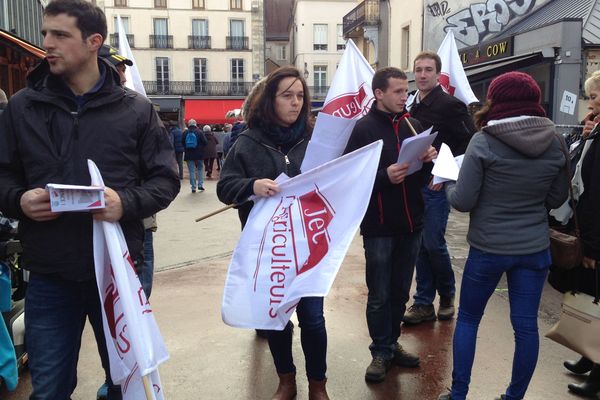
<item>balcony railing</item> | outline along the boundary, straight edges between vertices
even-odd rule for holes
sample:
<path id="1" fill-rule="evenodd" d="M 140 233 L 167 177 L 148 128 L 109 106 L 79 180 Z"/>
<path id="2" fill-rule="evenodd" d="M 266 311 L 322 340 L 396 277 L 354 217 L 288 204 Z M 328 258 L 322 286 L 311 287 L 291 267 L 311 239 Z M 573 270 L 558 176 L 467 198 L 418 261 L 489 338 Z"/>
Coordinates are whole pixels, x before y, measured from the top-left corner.
<path id="1" fill-rule="evenodd" d="M 110 36 L 110 45 L 118 49 L 119 47 L 119 34 L 117 33 L 111 33 Z M 132 34 L 126 34 L 127 39 L 131 48 L 135 48 L 134 35 Z"/>
<path id="2" fill-rule="evenodd" d="M 365 25 L 378 25 L 380 20 L 379 7 L 379 0 L 365 0 L 343 17 L 343 31 L 344 37 L 355 28 Z"/>
<path id="3" fill-rule="evenodd" d="M 211 47 L 211 36 L 201 36 L 192 35 L 188 36 L 188 48 L 191 49 L 210 49 Z"/>
<path id="4" fill-rule="evenodd" d="M 245 36 L 227 36 L 226 39 L 226 49 L 241 50 L 245 50 L 249 49 L 249 38 Z"/>
<path id="5" fill-rule="evenodd" d="M 173 48 L 173 36 L 171 35 L 149 35 L 150 43 L 150 48 Z"/>
<path id="6" fill-rule="evenodd" d="M 246 96 L 254 84 L 253 82 L 216 82 L 172 81 L 142 81 L 147 94 L 154 95 L 168 94 L 179 95 L 214 96 Z"/>
<path id="7" fill-rule="evenodd" d="M 143 81 L 143 83 L 146 93 L 150 95 L 176 95 L 199 96 L 228 96 L 245 97 L 253 86 L 255 82 L 238 82 L 196 81 Z M 329 89 L 329 86 L 318 86 L 316 87 L 310 87 L 311 100 L 324 100 Z"/>

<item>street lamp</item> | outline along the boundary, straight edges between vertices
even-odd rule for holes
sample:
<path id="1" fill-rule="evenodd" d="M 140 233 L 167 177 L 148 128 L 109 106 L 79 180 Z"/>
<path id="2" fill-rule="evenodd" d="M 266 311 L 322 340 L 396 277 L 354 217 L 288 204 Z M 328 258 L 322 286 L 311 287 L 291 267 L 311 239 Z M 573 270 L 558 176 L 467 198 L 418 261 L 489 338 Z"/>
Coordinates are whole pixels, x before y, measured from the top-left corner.
<path id="1" fill-rule="evenodd" d="M 304 70 L 303 74 L 306 81 L 307 80 L 309 76 L 309 72 L 307 68 L 307 64 L 305 61 L 304 66 Z"/>

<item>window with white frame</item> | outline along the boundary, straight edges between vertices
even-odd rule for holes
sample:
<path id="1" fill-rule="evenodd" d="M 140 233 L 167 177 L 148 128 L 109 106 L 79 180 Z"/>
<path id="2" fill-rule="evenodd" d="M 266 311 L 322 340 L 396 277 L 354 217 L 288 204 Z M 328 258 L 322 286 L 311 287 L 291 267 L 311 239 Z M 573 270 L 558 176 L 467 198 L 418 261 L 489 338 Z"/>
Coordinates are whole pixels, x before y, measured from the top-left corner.
<path id="1" fill-rule="evenodd" d="M 127 0 L 115 0 L 115 4 L 114 2 L 115 7 L 127 7 Z"/>
<path id="2" fill-rule="evenodd" d="M 317 96 L 324 96 L 327 91 L 327 65 L 315 65 L 313 68 L 313 78 L 314 94 Z"/>
<path id="3" fill-rule="evenodd" d="M 327 36 L 328 24 L 313 24 L 313 49 L 318 50 L 327 51 Z"/>
<path id="4" fill-rule="evenodd" d="M 194 58 L 193 61 L 194 76 L 194 80 L 195 92 L 198 93 L 207 92 L 207 58 Z"/>
<path id="5" fill-rule="evenodd" d="M 230 9 L 235 10 L 241 10 L 242 8 L 242 0 L 230 0 Z"/>
<path id="6" fill-rule="evenodd" d="M 410 68 L 410 26 L 406 26 L 402 28 L 401 35 L 401 67 L 404 71 Z"/>
<path id="7" fill-rule="evenodd" d="M 167 93 L 169 90 L 169 59 L 166 57 L 156 57 L 155 62 L 156 60 L 156 78 L 157 90 L 160 92 Z"/>
<path id="8" fill-rule="evenodd" d="M 204 9 L 205 7 L 205 0 L 192 0 L 192 8 L 195 9 Z"/>
<path id="9" fill-rule="evenodd" d="M 277 48 L 277 55 L 276 53 L 277 60 L 286 60 L 287 46 L 285 45 L 278 45 Z"/>
<path id="10" fill-rule="evenodd" d="M 130 33 L 130 30 L 129 17 L 125 17 L 121 16 L 121 19 L 125 33 L 126 34 Z M 118 17 L 116 15 L 114 18 L 114 31 L 115 33 L 119 33 Z"/>
<path id="11" fill-rule="evenodd" d="M 340 51 L 345 49 L 346 41 L 344 38 L 343 33 L 343 25 L 341 24 L 337 24 L 337 50 Z"/>
<path id="12" fill-rule="evenodd" d="M 231 94 L 240 94 L 244 92 L 244 59 L 234 58 L 236 59 L 231 59 Z"/>

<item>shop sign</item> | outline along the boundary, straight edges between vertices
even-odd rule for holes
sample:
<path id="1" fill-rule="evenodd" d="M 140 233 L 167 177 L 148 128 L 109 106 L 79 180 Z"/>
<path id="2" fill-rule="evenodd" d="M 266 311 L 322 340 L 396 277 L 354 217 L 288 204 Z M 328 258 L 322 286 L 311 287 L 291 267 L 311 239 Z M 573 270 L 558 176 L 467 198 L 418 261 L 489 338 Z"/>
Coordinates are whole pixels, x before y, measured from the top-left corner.
<path id="1" fill-rule="evenodd" d="M 489 61 L 502 59 L 513 55 L 513 37 L 498 41 L 483 43 L 481 45 L 475 46 L 461 50 L 459 53 L 463 66 L 467 66 L 474 65 Z"/>

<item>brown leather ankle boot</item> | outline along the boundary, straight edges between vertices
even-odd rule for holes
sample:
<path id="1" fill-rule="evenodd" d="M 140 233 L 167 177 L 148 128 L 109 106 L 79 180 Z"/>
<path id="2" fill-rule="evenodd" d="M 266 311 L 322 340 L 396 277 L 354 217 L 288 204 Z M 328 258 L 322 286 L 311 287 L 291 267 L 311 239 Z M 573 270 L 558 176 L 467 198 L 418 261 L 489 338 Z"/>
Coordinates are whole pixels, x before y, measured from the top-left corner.
<path id="1" fill-rule="evenodd" d="M 329 400 L 329 398 L 326 389 L 326 385 L 327 379 L 321 380 L 309 380 L 309 400 Z"/>
<path id="2" fill-rule="evenodd" d="M 272 400 L 293 400 L 296 396 L 297 391 L 296 386 L 295 373 L 281 374 L 278 373 L 279 379 L 279 384 L 277 390 L 273 396 Z"/>

